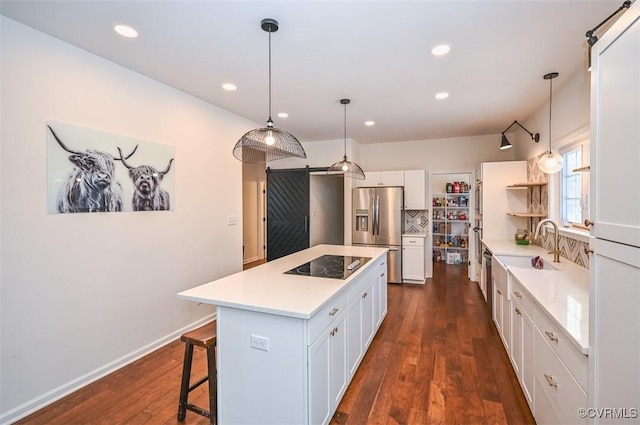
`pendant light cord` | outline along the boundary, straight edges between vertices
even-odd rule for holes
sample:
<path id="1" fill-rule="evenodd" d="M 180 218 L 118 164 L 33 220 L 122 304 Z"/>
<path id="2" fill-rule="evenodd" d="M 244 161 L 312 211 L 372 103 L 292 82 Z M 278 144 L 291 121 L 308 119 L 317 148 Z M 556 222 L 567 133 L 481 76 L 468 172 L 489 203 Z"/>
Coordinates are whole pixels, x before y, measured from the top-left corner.
<path id="1" fill-rule="evenodd" d="M 268 113 L 269 117 L 268 121 L 272 123 L 272 114 L 271 85 L 271 32 L 273 31 L 268 31 L 268 44 L 269 42 L 268 51 L 268 104 L 268 108 L 269 112 Z"/>
<path id="2" fill-rule="evenodd" d="M 552 84 L 553 78 L 549 78 L 550 84 L 550 98 L 549 117 L 549 154 L 551 154 L 551 129 L 552 109 Z"/>
<path id="3" fill-rule="evenodd" d="M 345 103 L 344 106 L 344 156 L 346 162 L 346 147 L 347 127 L 347 103 Z"/>

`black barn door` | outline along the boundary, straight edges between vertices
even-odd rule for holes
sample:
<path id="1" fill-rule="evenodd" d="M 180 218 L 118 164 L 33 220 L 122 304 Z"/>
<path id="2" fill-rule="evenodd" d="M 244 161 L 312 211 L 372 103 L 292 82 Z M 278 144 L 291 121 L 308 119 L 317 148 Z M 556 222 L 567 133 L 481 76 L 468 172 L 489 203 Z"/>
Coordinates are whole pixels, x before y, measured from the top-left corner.
<path id="1" fill-rule="evenodd" d="M 310 201 L 309 197 L 310 185 L 309 168 L 301 169 L 273 170 L 267 168 L 267 262 L 304 249 L 309 248 L 309 215 Z"/>

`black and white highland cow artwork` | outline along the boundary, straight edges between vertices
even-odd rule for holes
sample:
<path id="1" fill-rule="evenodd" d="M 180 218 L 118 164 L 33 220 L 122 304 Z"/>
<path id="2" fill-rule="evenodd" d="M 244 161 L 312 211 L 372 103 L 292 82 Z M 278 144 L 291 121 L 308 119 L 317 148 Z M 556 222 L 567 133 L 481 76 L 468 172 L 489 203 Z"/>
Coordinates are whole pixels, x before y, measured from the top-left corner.
<path id="1" fill-rule="evenodd" d="M 161 172 L 149 165 L 143 165 L 135 167 L 128 164 L 125 159 L 129 157 L 124 157 L 120 148 L 118 150 L 120 155 L 119 159 L 122 163 L 129 171 L 129 175 L 134 186 L 134 194 L 132 200 L 132 207 L 134 211 L 145 211 L 170 210 L 170 194 L 160 186 L 164 177 L 169 171 L 173 161 L 173 157 L 169 162 L 165 170 Z"/>
<path id="2" fill-rule="evenodd" d="M 80 127 L 58 122 L 47 122 L 48 195 L 48 212 L 53 213 L 152 211 L 171 210 L 172 206 L 170 201 L 174 186 L 174 180 L 170 172 L 174 159 L 174 151 L 173 147 Z M 132 166 L 130 162 L 137 164 L 168 164 L 163 172 L 150 165 Z"/>

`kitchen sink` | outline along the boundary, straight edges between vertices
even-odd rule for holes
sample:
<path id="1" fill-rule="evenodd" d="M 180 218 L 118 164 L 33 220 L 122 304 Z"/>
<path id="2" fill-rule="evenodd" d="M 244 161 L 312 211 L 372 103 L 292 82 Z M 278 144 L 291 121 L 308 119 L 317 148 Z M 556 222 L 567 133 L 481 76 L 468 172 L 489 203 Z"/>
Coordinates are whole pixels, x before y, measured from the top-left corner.
<path id="1" fill-rule="evenodd" d="M 504 265 L 508 267 L 515 267 L 533 269 L 537 269 L 532 266 L 531 259 L 535 257 L 523 256 L 494 256 L 494 258 Z M 541 270 L 550 270 L 557 271 L 558 269 L 551 260 L 543 259 L 543 266 Z"/>

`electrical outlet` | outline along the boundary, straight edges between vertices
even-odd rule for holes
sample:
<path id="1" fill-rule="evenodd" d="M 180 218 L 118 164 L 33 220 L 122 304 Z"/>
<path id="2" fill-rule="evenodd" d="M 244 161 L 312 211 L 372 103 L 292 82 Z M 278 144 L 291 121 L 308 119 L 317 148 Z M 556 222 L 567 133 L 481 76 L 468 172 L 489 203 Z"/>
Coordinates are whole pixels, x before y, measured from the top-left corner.
<path id="1" fill-rule="evenodd" d="M 251 337 L 251 347 L 254 348 L 265 351 L 269 351 L 269 338 L 257 335 L 252 334 Z"/>

